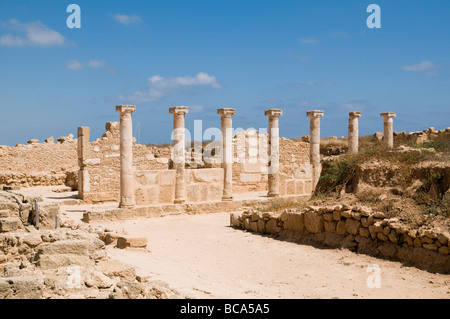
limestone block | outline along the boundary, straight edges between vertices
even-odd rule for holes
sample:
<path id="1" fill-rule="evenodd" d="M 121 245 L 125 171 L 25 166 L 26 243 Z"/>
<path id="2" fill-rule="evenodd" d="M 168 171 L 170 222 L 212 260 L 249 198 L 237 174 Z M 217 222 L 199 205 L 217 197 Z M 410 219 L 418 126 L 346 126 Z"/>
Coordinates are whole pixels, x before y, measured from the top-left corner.
<path id="1" fill-rule="evenodd" d="M 323 222 L 324 222 L 323 218 L 319 215 L 312 211 L 309 211 L 304 214 L 304 218 L 305 226 L 306 230 L 311 233 L 319 233 L 323 231 Z"/>
<path id="2" fill-rule="evenodd" d="M 239 215 L 240 217 L 239 213 L 235 212 L 231 212 L 233 213 L 230 213 L 230 226 L 235 227 L 240 227 L 241 221 L 240 223 Z"/>
<path id="3" fill-rule="evenodd" d="M 284 223 L 284 229 L 289 230 L 291 230 L 301 232 L 303 231 L 305 227 L 304 214 L 302 213 L 291 212 L 287 212 L 286 215 L 287 215 L 287 219 Z"/>
<path id="4" fill-rule="evenodd" d="M 223 182 L 223 174 L 224 174 L 222 169 L 214 168 L 212 169 L 196 169 L 192 170 L 192 175 L 195 182 L 208 183 L 219 183 Z"/>
<path id="5" fill-rule="evenodd" d="M 266 223 L 265 227 L 265 231 L 270 234 L 276 234 L 277 232 L 277 221 L 273 219 L 271 219 Z"/>
<path id="6" fill-rule="evenodd" d="M 259 233 L 263 233 L 265 231 L 265 227 L 266 223 L 263 219 L 259 219 L 257 222 L 257 230 Z"/>
<path id="7" fill-rule="evenodd" d="M 6 218 L 0 219 L 0 232 L 6 232 L 17 231 L 17 230 L 22 228 L 23 226 L 21 221 L 20 218 L 16 217 L 8 217 L 10 218 Z"/>
<path id="8" fill-rule="evenodd" d="M 42 277 L 38 276 L 23 276 L 25 277 L 20 277 L 0 278 L 0 299 L 38 299 L 42 298 L 42 292 L 44 288 L 44 282 Z"/>
<path id="9" fill-rule="evenodd" d="M 117 238 L 117 247 L 121 249 L 130 248 L 146 248 L 147 246 L 147 238 L 143 237 L 142 237 L 121 236 Z"/>
<path id="10" fill-rule="evenodd" d="M 324 221 L 324 230 L 327 232 L 331 232 L 331 233 L 336 231 L 336 227 L 337 223 L 336 221 Z"/>
<path id="11" fill-rule="evenodd" d="M 304 181 L 298 181 L 294 182 L 296 183 L 295 187 L 296 189 L 296 193 L 297 195 L 301 195 L 306 194 L 305 191 Z"/>
<path id="12" fill-rule="evenodd" d="M 242 169 L 244 173 L 261 173 L 261 167 L 262 165 L 260 161 L 256 161 L 258 162 L 244 162 L 242 165 Z"/>
<path id="13" fill-rule="evenodd" d="M 359 233 L 359 229 L 361 226 L 360 222 L 356 220 L 352 219 L 347 219 L 346 222 L 346 227 L 349 234 L 356 235 Z"/>
<path id="14" fill-rule="evenodd" d="M 165 186 L 171 186 L 175 185 L 176 173 L 176 171 L 174 170 L 160 170 L 159 172 L 160 176 L 159 177 L 160 185 Z"/>
<path id="15" fill-rule="evenodd" d="M 43 270 L 50 269 L 55 269 L 63 267 L 67 267 L 71 265 L 76 265 L 85 267 L 89 267 L 94 265 L 94 261 L 87 256 L 76 254 L 52 254 L 50 255 L 40 255 L 38 259 L 36 264 Z"/>
<path id="16" fill-rule="evenodd" d="M 171 186 L 162 186 L 160 187 L 159 196 L 159 203 L 173 203 L 175 198 L 175 189 L 173 185 L 169 185 Z"/>
<path id="17" fill-rule="evenodd" d="M 240 176 L 240 181 L 243 183 L 253 183 L 260 182 L 261 178 L 261 174 L 257 174 L 255 173 L 251 174 L 247 173 L 241 173 Z"/>
<path id="18" fill-rule="evenodd" d="M 118 260 L 111 259 L 107 261 L 101 261 L 97 266 L 99 271 L 100 271 L 104 274 L 110 278 L 120 277 L 121 279 L 133 282 L 136 277 L 136 271 L 134 267 L 130 265 L 124 263 Z"/>
<path id="19" fill-rule="evenodd" d="M 346 222 L 344 221 L 339 221 L 337 224 L 336 229 L 336 233 L 340 235 L 345 235 L 347 232 Z"/>
<path id="20" fill-rule="evenodd" d="M 153 170 L 155 171 L 151 171 L 148 170 L 144 171 L 137 171 L 136 174 L 136 182 L 142 185 L 155 185 L 159 183 L 159 178 L 160 176 L 159 171 Z"/>

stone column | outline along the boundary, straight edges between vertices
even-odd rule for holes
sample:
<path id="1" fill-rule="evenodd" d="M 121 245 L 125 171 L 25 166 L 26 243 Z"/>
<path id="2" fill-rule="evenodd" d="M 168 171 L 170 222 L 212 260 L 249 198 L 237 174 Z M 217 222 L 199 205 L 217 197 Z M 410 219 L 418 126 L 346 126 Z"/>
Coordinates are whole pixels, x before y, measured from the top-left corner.
<path id="1" fill-rule="evenodd" d="M 396 113 L 392 112 L 384 112 L 386 113 L 381 113 L 380 116 L 384 118 L 384 132 L 383 143 L 385 147 L 392 149 L 393 147 L 393 117 L 396 117 Z"/>
<path id="2" fill-rule="evenodd" d="M 324 116 L 324 111 L 313 110 L 307 112 L 307 116 L 310 117 L 310 160 L 312 167 L 312 189 L 314 190 L 319 180 L 321 172 L 320 153 L 320 117 Z"/>
<path id="3" fill-rule="evenodd" d="M 232 166 L 233 162 L 232 135 L 232 117 L 235 113 L 235 109 L 231 108 L 221 108 L 216 111 L 221 117 L 222 148 L 222 167 L 224 171 L 224 185 L 222 201 L 230 201 L 233 199 L 232 182 Z"/>
<path id="4" fill-rule="evenodd" d="M 185 181 L 185 114 L 188 113 L 188 107 L 182 106 L 177 106 L 175 107 L 170 107 L 169 112 L 174 115 L 173 124 L 173 157 L 174 169 L 176 170 L 175 193 L 175 197 L 174 204 L 181 204 L 185 202 L 185 194 L 186 190 Z"/>
<path id="5" fill-rule="evenodd" d="M 282 109 L 270 109 L 265 111 L 265 115 L 269 117 L 268 146 L 269 165 L 268 170 L 268 197 L 279 197 L 279 116 L 283 114 Z"/>
<path id="6" fill-rule="evenodd" d="M 134 183 L 133 160 L 133 147 L 132 124 L 132 113 L 136 111 L 136 107 L 133 105 L 118 105 L 116 108 L 116 112 L 120 112 L 120 153 L 121 157 L 120 176 L 120 207 L 123 208 L 131 207 L 135 206 L 135 190 Z"/>
<path id="7" fill-rule="evenodd" d="M 86 160 L 90 154 L 90 146 L 89 142 L 90 134 L 90 127 L 78 127 L 77 151 L 78 155 L 78 163 L 79 167 L 78 178 L 78 197 L 83 200 L 85 199 L 85 194 L 90 191 L 89 172 L 87 168 Z"/>
<path id="8" fill-rule="evenodd" d="M 358 153 L 359 145 L 359 131 L 358 120 L 361 116 L 361 112 L 349 112 L 348 133 L 348 154 L 356 154 Z"/>

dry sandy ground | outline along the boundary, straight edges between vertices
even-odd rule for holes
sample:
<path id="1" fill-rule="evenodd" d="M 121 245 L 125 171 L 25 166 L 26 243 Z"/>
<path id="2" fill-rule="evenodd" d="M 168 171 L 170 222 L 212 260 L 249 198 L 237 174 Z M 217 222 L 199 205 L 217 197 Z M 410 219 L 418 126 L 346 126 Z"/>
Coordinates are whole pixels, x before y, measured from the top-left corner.
<path id="1" fill-rule="evenodd" d="M 251 233 L 229 227 L 229 214 L 182 215 L 100 224 L 130 235 L 148 238 L 148 251 L 140 250 L 122 250 L 111 247 L 107 248 L 112 258 L 119 259 L 136 266 L 138 274 L 165 281 L 174 289 L 189 298 L 280 298 L 284 299 L 299 298 L 441 298 L 450 299 L 450 275 L 435 274 L 412 267 L 406 267 L 399 263 L 356 254 L 347 250 L 325 249 L 274 239 L 270 237 Z M 381 271 L 381 288 L 367 288 L 367 278 L 372 274 L 367 271 L 369 265 L 377 264 Z"/>

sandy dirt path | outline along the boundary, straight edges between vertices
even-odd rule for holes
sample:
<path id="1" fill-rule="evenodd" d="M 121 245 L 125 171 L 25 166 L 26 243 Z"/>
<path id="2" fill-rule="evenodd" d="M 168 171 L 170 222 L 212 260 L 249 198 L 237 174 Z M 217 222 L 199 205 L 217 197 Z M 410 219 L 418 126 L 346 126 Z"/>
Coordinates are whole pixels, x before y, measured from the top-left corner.
<path id="1" fill-rule="evenodd" d="M 148 251 L 138 250 L 125 250 L 109 247 L 108 250 L 112 258 L 122 260 L 137 267 L 137 274 L 166 282 L 186 297 L 195 298 L 281 298 L 285 299 L 298 298 L 441 298 L 450 299 L 450 275 L 435 274 L 412 267 L 406 267 L 399 263 L 356 254 L 347 250 L 322 249 L 251 233 L 229 227 L 229 213 L 224 213 L 197 215 L 183 215 L 115 222 L 101 225 L 135 236 L 148 237 Z M 368 266 L 374 264 L 380 267 L 381 288 L 367 288 Z"/>

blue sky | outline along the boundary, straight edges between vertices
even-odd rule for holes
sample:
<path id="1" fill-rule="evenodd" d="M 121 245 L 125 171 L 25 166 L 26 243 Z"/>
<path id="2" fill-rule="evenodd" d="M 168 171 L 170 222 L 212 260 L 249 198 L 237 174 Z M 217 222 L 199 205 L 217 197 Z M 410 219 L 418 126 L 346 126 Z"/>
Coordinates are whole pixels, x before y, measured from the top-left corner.
<path id="1" fill-rule="evenodd" d="M 309 134 L 309 120 L 306 116 L 306 110 L 317 109 L 326 111 L 322 121 L 322 136 L 346 136 L 348 111 L 361 111 L 360 134 L 371 134 L 383 130 L 381 112 L 398 112 L 393 126 L 396 131 L 416 131 L 432 126 L 442 130 L 450 125 L 450 1 L 363 0 L 321 1 L 217 0 L 91 1 L 1 0 L 0 5 L 0 145 L 14 145 L 35 138 L 42 140 L 50 136 L 57 137 L 76 132 L 78 126 L 91 126 L 91 140 L 102 135 L 106 121 L 118 121 L 115 104 L 135 104 L 138 110 L 133 116 L 135 127 L 140 123 L 140 143 L 169 143 L 173 119 L 168 111 L 169 107 L 179 105 L 190 106 L 191 111 L 186 117 L 186 126 L 193 131 L 194 120 L 203 120 L 203 129 L 220 126 L 220 119 L 215 110 L 220 107 L 235 107 L 234 127 L 257 128 L 267 127 L 266 108 L 282 108 L 285 114 L 280 118 L 280 135 L 293 138 Z M 81 7 L 81 29 L 68 29 L 66 7 L 73 2 Z M 368 29 L 366 7 L 373 2 L 381 7 L 381 29 Z"/>

